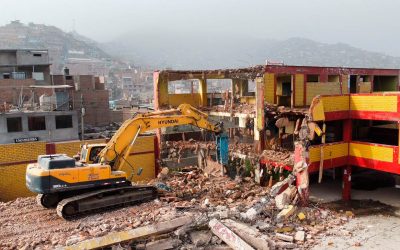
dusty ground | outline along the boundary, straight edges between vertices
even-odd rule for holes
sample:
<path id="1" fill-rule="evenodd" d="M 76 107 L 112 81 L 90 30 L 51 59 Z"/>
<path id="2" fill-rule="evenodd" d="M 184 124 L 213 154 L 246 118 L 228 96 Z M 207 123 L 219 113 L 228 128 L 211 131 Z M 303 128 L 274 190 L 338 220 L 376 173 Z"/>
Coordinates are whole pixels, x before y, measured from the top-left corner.
<path id="1" fill-rule="evenodd" d="M 372 249 L 381 250 L 379 249 L 392 250 L 399 249 L 400 243 L 400 218 L 391 216 L 379 215 L 369 215 L 371 216 L 356 217 L 348 223 L 334 230 L 328 231 L 327 234 L 331 234 L 322 238 L 319 244 L 312 248 L 316 250 L 323 249 L 364 249 L 368 250 Z"/>
<path id="2" fill-rule="evenodd" d="M 5 203 L 0 203 L 0 249 L 18 249 L 22 248 L 29 249 L 36 247 L 40 249 L 54 249 L 54 248 L 96 236 L 100 236 L 112 231 L 125 230 L 175 217 L 175 210 L 170 208 L 167 204 L 163 204 L 155 202 L 146 203 L 139 206 L 134 206 L 92 215 L 71 221 L 67 221 L 57 216 L 55 210 L 47 209 L 41 207 L 37 205 L 34 196 L 27 198 L 20 198 L 14 201 Z M 154 216 L 156 213 L 163 216 Z"/>
<path id="3" fill-rule="evenodd" d="M 323 249 L 374 249 L 378 250 L 383 249 L 388 250 L 395 249 L 399 249 L 400 243 L 400 190 L 395 188 L 380 188 L 369 191 L 352 189 L 352 197 L 355 201 L 348 204 L 344 204 L 336 202 L 330 203 L 331 202 L 341 199 L 341 184 L 340 180 L 333 181 L 328 178 L 321 184 L 315 184 L 311 186 L 311 197 L 314 201 L 329 202 L 332 209 L 352 209 L 355 215 L 355 217 L 347 223 L 332 230 L 328 230 L 324 237 L 322 237 L 317 245 L 312 248 L 316 250 Z M 380 202 L 371 202 L 373 200 Z"/>

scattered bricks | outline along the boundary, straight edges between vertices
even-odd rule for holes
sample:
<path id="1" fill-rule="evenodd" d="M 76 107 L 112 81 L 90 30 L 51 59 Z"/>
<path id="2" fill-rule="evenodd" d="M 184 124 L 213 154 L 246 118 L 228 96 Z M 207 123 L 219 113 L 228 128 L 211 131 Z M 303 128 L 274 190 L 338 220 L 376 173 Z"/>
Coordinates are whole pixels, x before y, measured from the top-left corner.
<path id="1" fill-rule="evenodd" d="M 225 189 L 228 190 L 234 190 L 236 188 L 237 184 L 238 183 L 232 182 L 228 183 L 226 186 L 225 184 Z"/>
<path id="2" fill-rule="evenodd" d="M 275 248 L 278 249 L 293 249 L 298 247 L 297 244 L 288 242 L 276 242 L 274 245 Z"/>
<path id="3" fill-rule="evenodd" d="M 233 249 L 236 250 L 250 250 L 255 249 L 252 247 L 233 232 L 227 227 L 219 221 L 215 219 L 213 219 L 209 222 L 209 226 L 214 234 L 220 238 L 229 246 Z"/>
<path id="4" fill-rule="evenodd" d="M 276 238 L 277 238 L 284 241 L 289 242 L 293 242 L 294 239 L 293 236 L 291 236 L 279 233 L 277 233 L 275 234 Z"/>
<path id="5" fill-rule="evenodd" d="M 193 244 L 197 247 L 206 245 L 211 241 L 212 235 L 210 231 L 194 231 L 190 233 L 190 238 Z"/>
<path id="6" fill-rule="evenodd" d="M 279 213 L 278 212 L 277 219 L 278 221 L 283 219 L 287 219 L 289 217 L 294 213 L 296 208 L 292 205 L 290 205 L 288 206 Z"/>
<path id="7" fill-rule="evenodd" d="M 294 237 L 295 240 L 298 241 L 304 242 L 305 240 L 305 232 L 303 231 L 297 231 Z"/>

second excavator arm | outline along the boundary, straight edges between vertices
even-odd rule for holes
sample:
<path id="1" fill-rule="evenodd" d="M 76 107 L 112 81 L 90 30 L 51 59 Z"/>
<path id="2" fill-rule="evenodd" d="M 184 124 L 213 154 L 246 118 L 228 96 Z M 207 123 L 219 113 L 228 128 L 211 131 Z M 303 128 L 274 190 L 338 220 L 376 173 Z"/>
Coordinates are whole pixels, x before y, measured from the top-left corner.
<path id="1" fill-rule="evenodd" d="M 222 132 L 222 123 L 216 123 L 214 124 L 208 121 L 208 115 L 196 109 L 188 104 L 181 104 L 177 109 L 173 109 L 143 114 L 139 114 L 133 118 L 126 120 L 107 144 L 105 148 L 100 152 L 99 157 L 102 163 L 108 163 L 115 162 L 119 157 L 123 157 L 124 153 L 129 146 L 133 145 L 138 135 L 148 131 L 166 127 L 185 125 L 191 125 L 210 131 L 217 133 Z M 114 166 L 114 169 L 119 167 Z"/>

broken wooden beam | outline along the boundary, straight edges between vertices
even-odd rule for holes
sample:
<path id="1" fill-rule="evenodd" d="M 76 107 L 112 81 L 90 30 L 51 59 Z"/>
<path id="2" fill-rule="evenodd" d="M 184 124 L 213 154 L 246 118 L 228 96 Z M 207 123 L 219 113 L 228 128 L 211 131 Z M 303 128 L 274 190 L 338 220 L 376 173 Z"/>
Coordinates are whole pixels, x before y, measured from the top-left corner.
<path id="1" fill-rule="evenodd" d="M 91 239 L 83 241 L 79 243 L 69 246 L 64 247 L 63 250 L 88 249 L 96 249 L 105 247 L 119 243 L 129 241 L 135 240 L 146 237 L 158 234 L 166 233 L 171 231 L 179 227 L 193 222 L 193 218 L 190 216 L 186 216 L 178 218 L 169 221 L 161 222 L 155 224 L 124 231 L 110 233 L 104 236 Z"/>
<path id="2" fill-rule="evenodd" d="M 229 246 L 233 249 L 236 250 L 253 250 L 254 248 L 252 247 L 226 226 L 216 219 L 212 219 L 209 223 L 209 227 L 210 227 L 212 232 L 222 240 Z"/>

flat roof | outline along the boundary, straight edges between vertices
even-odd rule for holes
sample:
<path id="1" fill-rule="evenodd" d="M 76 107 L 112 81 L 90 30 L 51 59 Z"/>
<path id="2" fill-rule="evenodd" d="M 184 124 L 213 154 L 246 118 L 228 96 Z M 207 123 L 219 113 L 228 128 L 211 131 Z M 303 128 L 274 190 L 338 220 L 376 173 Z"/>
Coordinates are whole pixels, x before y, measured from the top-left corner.
<path id="1" fill-rule="evenodd" d="M 291 74 L 300 73 L 319 74 L 323 73 L 328 74 L 356 74 L 363 75 L 361 74 L 369 75 L 396 75 L 400 74 L 400 69 L 386 68 L 369 68 L 351 67 L 329 66 L 316 66 L 294 65 L 258 65 L 245 68 L 238 68 L 194 70 L 176 70 L 172 69 L 156 70 L 155 73 L 163 74 L 168 73 L 170 79 L 178 79 L 178 76 L 187 75 L 185 78 L 189 80 L 192 75 L 194 79 L 200 75 L 209 76 L 219 78 L 253 78 L 259 76 L 265 72 L 278 73 L 286 73 Z"/>

